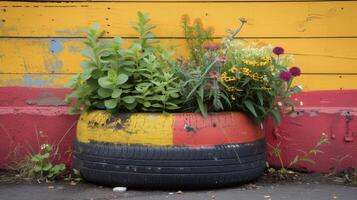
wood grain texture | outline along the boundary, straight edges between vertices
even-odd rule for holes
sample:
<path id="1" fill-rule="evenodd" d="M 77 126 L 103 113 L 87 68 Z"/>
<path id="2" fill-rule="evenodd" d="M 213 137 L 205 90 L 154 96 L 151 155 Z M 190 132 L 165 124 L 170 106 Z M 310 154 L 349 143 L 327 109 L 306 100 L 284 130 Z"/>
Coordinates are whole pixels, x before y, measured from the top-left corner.
<path id="1" fill-rule="evenodd" d="M 0 73 L 76 73 L 81 72 L 80 63 L 83 58 L 79 53 L 84 47 L 82 43 L 84 39 L 26 39 L 12 38 L 10 39 L 0 39 L 0 69 Z M 357 73 L 357 38 L 341 38 L 329 39 L 323 38 L 321 39 L 262 39 L 246 40 L 247 42 L 254 43 L 272 44 L 284 47 L 287 53 L 293 54 L 295 58 L 295 64 L 301 67 L 304 73 Z M 185 43 L 184 39 L 161 39 L 162 45 L 166 47 L 175 46 L 177 54 L 183 56 L 187 55 Z M 129 46 L 132 40 L 126 40 L 123 46 Z"/>
<path id="2" fill-rule="evenodd" d="M 235 28 L 239 23 L 239 17 L 245 17 L 249 22 L 240 35 L 244 37 L 357 37 L 357 20 L 356 16 L 357 10 L 357 2 L 353 1 L 318 2 L 208 2 L 204 3 L 180 2 L 87 2 L 11 2 L 0 2 L 0 35 L 7 37 L 74 37 L 83 36 L 82 30 L 97 22 L 103 25 L 109 36 L 119 35 L 124 37 L 132 37 L 136 35 L 131 28 L 136 20 L 136 11 L 144 11 L 150 13 L 152 18 L 152 23 L 158 26 L 155 32 L 159 37 L 181 37 L 180 19 L 183 14 L 189 14 L 193 19 L 198 17 L 202 19 L 207 26 L 214 26 L 217 38 L 226 35 L 226 28 Z"/>
<path id="3" fill-rule="evenodd" d="M 119 36 L 130 38 L 137 36 L 131 27 L 136 23 L 136 11 L 144 11 L 151 14 L 153 24 L 157 25 L 155 32 L 165 46 L 173 45 L 177 47 L 178 55 L 187 55 L 180 26 L 180 19 L 183 14 L 189 14 L 192 19 L 200 17 L 207 26 L 213 26 L 215 30 L 215 37 L 219 38 L 226 35 L 226 28 L 234 28 L 239 22 L 238 17 L 245 17 L 249 22 L 240 35 L 250 42 L 270 43 L 276 46 L 283 46 L 287 52 L 295 55 L 296 65 L 300 66 L 305 74 L 297 79 L 294 83 L 304 85 L 306 90 L 357 89 L 357 1 L 285 1 L 273 0 L 269 1 L 243 0 L 208 0 L 204 1 L 194 0 L 181 1 L 169 0 L 156 0 L 152 1 L 136 0 L 123 1 L 119 0 L 74 0 L 78 2 L 18 2 L 4 1 L 0 2 L 0 86 L 58 87 L 62 87 L 74 73 L 80 72 L 79 64 L 82 59 L 80 52 L 83 47 L 82 42 L 85 35 L 83 30 L 98 21 L 107 33 L 108 37 Z"/>

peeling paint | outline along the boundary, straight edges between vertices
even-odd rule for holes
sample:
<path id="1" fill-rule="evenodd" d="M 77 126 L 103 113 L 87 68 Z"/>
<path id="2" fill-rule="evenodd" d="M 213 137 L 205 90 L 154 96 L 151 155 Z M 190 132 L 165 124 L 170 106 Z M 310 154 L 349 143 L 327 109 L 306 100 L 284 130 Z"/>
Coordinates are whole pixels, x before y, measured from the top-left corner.
<path id="1" fill-rule="evenodd" d="M 62 52 L 64 48 L 61 43 L 64 40 L 62 39 L 53 39 L 51 40 L 50 49 L 50 53 L 52 53 L 56 54 Z"/>
<path id="2" fill-rule="evenodd" d="M 26 104 L 30 105 L 47 106 L 61 106 L 66 105 L 63 98 L 58 98 L 60 97 L 55 96 L 55 94 L 51 92 L 44 92 L 40 94 L 39 97 L 28 99 L 26 100 Z"/>
<path id="3" fill-rule="evenodd" d="M 75 30 L 65 29 L 57 30 L 56 33 L 62 35 L 69 35 L 76 36 L 81 35 L 85 32 L 84 30 L 86 29 L 82 28 L 80 28 Z"/>
<path id="4" fill-rule="evenodd" d="M 56 55 L 54 58 L 55 59 L 49 59 L 45 61 L 45 67 L 50 69 L 51 74 L 52 73 L 56 72 L 57 69 L 63 67 L 63 62 L 61 60 L 60 61 Z"/>
<path id="5" fill-rule="evenodd" d="M 68 39 L 52 39 L 50 45 L 50 53 L 54 56 L 53 59 L 47 59 L 45 62 L 45 64 L 46 68 L 50 69 L 51 74 L 52 73 L 56 72 L 57 69 L 62 67 L 63 66 L 63 62 L 62 61 L 58 59 L 58 54 L 62 52 L 63 52 L 64 48 L 62 44 L 62 42 L 64 42 Z"/>
<path id="6" fill-rule="evenodd" d="M 28 74 L 24 74 L 23 77 L 23 83 L 27 86 L 33 86 L 42 87 L 46 85 L 48 85 L 52 82 L 52 78 L 45 80 L 47 79 L 43 79 L 32 76 L 34 75 Z"/>
<path id="7" fill-rule="evenodd" d="M 312 117 L 317 116 L 318 115 L 318 111 L 313 110 L 309 112 L 309 116 Z"/>

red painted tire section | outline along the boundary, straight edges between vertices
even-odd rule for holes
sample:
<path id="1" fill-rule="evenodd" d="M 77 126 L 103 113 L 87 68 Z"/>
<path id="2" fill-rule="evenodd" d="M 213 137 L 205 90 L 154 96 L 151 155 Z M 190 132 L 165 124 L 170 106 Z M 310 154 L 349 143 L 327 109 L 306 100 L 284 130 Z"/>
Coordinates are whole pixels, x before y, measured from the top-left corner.
<path id="1" fill-rule="evenodd" d="M 261 127 L 253 123 L 249 117 L 243 113 L 237 112 L 222 112 L 220 113 L 213 113 L 206 118 L 197 113 L 185 113 L 175 114 L 175 121 L 173 127 L 173 144 L 180 146 L 194 146 L 209 145 L 232 144 L 251 142 L 264 138 L 264 132 Z"/>

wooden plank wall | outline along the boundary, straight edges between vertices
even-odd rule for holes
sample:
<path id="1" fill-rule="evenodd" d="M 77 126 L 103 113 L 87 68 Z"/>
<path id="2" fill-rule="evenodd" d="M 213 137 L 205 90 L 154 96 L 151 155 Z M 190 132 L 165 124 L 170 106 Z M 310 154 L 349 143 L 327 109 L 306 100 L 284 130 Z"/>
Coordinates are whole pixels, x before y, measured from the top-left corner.
<path id="1" fill-rule="evenodd" d="M 215 30 L 215 37 L 218 39 L 226 34 L 226 29 L 237 27 L 239 17 L 245 17 L 249 22 L 240 35 L 244 40 L 267 43 L 283 46 L 287 52 L 295 55 L 296 64 L 302 68 L 304 74 L 296 80 L 296 84 L 302 84 L 306 90 L 320 90 L 357 89 L 357 1 L 328 1 L 312 0 L 308 1 L 250 0 L 201 1 L 195 0 L 178 1 L 172 0 L 154 0 L 150 1 L 138 0 L 133 1 L 107 0 L 89 1 L 82 0 L 72 1 L 42 1 L 38 2 L 0 1 L 0 86 L 61 87 L 68 80 L 70 76 L 80 71 L 79 64 L 81 60 L 80 51 L 83 47 L 82 42 L 85 36 L 82 30 L 99 21 L 106 32 L 106 37 L 120 36 L 130 41 L 136 34 L 131 28 L 136 20 L 136 11 L 142 11 L 150 13 L 153 22 L 157 27 L 155 34 L 165 45 L 177 45 L 179 54 L 186 54 L 180 23 L 181 16 L 186 13 L 192 18 L 200 17 L 206 26 L 213 26 Z"/>

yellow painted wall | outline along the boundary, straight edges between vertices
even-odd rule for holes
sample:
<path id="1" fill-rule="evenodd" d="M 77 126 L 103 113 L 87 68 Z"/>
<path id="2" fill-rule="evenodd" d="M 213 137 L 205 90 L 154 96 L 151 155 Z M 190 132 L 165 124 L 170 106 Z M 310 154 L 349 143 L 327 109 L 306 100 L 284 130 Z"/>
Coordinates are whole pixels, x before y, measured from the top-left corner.
<path id="1" fill-rule="evenodd" d="M 94 1 L 77 0 L 64 2 L 49 1 L 45 2 L 20 2 L 0 1 L 0 86 L 62 87 L 72 74 L 80 72 L 79 64 L 81 60 L 80 52 L 84 36 L 83 29 L 96 22 L 100 22 L 107 33 L 106 37 L 120 36 L 124 38 L 131 38 L 136 36 L 131 27 L 136 22 L 136 11 L 149 12 L 152 18 L 152 23 L 158 26 L 155 33 L 165 45 L 178 45 L 178 54 L 186 53 L 180 25 L 180 19 L 183 14 L 189 14 L 191 18 L 201 17 L 205 25 L 215 27 L 215 37 L 219 38 L 224 36 L 227 28 L 235 28 L 239 17 L 244 17 L 248 20 L 248 24 L 240 34 L 245 40 L 266 43 L 284 47 L 287 52 L 295 55 L 296 64 L 302 68 L 304 74 L 296 80 L 296 84 L 303 84 L 306 90 L 357 89 L 357 1 L 253 1 L 232 0 L 224 1 L 200 1 L 196 0 L 178 1 L 171 0 L 167 1 L 159 0 L 147 2 L 143 0 L 129 1 L 112 0 L 107 2 L 103 1 Z"/>

